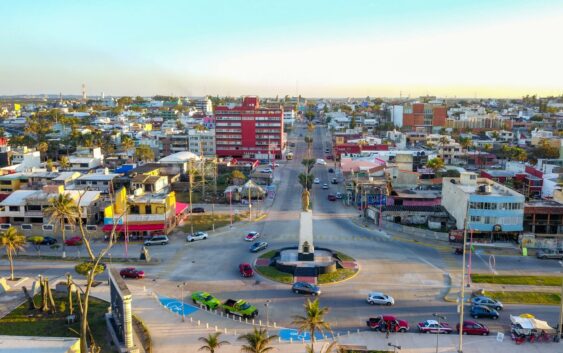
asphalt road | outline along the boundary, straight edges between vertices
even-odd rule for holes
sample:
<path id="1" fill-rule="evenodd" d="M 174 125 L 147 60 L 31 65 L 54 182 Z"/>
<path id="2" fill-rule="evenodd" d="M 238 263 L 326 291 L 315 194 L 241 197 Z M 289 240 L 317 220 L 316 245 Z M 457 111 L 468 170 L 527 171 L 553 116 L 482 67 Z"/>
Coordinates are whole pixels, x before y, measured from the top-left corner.
<path id="1" fill-rule="evenodd" d="M 441 300 L 448 289 L 446 274 L 460 272 L 461 258 L 437 248 L 394 239 L 388 235 L 359 226 L 352 220 L 360 215 L 355 209 L 327 200 L 327 195 L 341 190 L 342 184 L 333 185 L 328 182 L 335 175 L 326 171 L 335 164 L 329 161 L 327 166 L 315 165 L 313 174 L 321 179 L 321 184 L 313 185 L 312 196 L 315 245 L 341 251 L 358 259 L 361 269 L 357 277 L 338 284 L 322 286 L 321 304 L 330 308 L 328 318 L 338 330 L 363 328 L 368 317 L 380 314 L 394 314 L 409 321 L 412 328 L 420 321 L 432 318 L 433 313 L 445 314 L 450 322 L 455 323 L 458 318 L 456 305 Z M 281 166 L 275 170 L 275 180 L 278 187 L 277 194 L 266 219 L 249 225 L 237 224 L 231 230 L 226 229 L 210 234 L 210 239 L 187 244 L 182 234 L 172 235 L 170 245 L 150 247 L 151 255 L 162 260 L 162 264 L 140 266 L 147 274 L 146 285 L 162 295 L 178 296 L 178 283 L 185 282 L 187 291 L 206 290 L 223 300 L 243 298 L 256 305 L 261 312 L 260 317 L 265 321 L 265 301 L 271 300 L 268 311 L 269 320 L 291 327 L 291 316 L 302 314 L 302 305 L 307 297 L 293 294 L 286 285 L 263 279 L 257 284 L 255 279 L 242 279 L 238 273 L 238 263 L 253 262 L 257 256 L 248 251 L 249 243 L 242 239 L 250 229 L 259 231 L 272 249 L 297 244 L 301 189 L 297 176 L 305 168 L 300 164 L 307 148 L 302 137 L 307 133 L 304 126 L 296 126 L 291 136 L 296 145 L 293 160 L 281 162 Z M 542 261 L 532 258 L 497 256 L 495 270 L 502 271 L 558 272 L 560 268 L 556 261 Z M 16 261 L 17 275 L 34 276 L 41 272 L 52 277 L 61 276 L 72 270 L 72 264 L 60 262 Z M 534 306 L 506 305 L 499 321 L 481 320 L 487 324 L 509 324 L 509 314 L 515 315 L 527 312 L 554 324 L 558 318 L 558 308 L 553 306 Z M 370 291 L 383 291 L 395 297 L 396 305 L 392 307 L 372 307 L 364 300 Z M 324 149 L 329 146 L 326 128 L 318 127 L 314 130 L 313 158 L 324 158 Z M 488 255 L 474 257 L 473 268 L 476 272 L 489 272 Z M 114 257 L 121 257 L 125 250 L 123 244 L 118 244 L 111 252 Z M 129 244 L 128 253 L 136 255 L 140 250 L 140 244 Z M 7 262 L 3 260 L 0 267 L 1 272 L 7 270 Z M 329 183 L 330 190 L 321 190 L 322 183 Z M 94 246 L 99 249 L 104 244 L 100 242 Z M 71 254 L 77 249 L 68 249 Z"/>

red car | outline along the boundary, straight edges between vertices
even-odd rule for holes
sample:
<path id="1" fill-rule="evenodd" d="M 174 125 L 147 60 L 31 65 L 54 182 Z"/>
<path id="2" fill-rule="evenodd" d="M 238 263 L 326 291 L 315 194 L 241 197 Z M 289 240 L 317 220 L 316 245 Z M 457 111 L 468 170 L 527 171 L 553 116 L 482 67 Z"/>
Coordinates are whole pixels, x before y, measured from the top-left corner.
<path id="1" fill-rule="evenodd" d="M 329 194 L 328 196 L 328 200 L 331 201 L 336 201 L 336 196 L 332 194 Z"/>
<path id="2" fill-rule="evenodd" d="M 439 322 L 435 320 L 426 320 L 426 321 L 418 323 L 418 328 L 421 333 L 443 333 L 448 334 L 452 332 L 453 331 L 449 324 L 445 322 Z"/>
<path id="3" fill-rule="evenodd" d="M 140 279 L 144 278 L 145 274 L 143 270 L 138 270 L 132 267 L 128 268 L 123 268 L 120 272 L 121 277 L 126 278 Z"/>
<path id="4" fill-rule="evenodd" d="M 327 155 L 326 158 L 328 160 L 332 160 L 333 158 L 333 156 L 331 155 Z"/>
<path id="5" fill-rule="evenodd" d="M 463 321 L 463 333 L 465 334 L 476 335 L 489 335 L 489 331 L 488 327 L 483 324 L 479 323 L 475 321 L 471 321 L 467 320 L 469 321 Z M 459 334 L 459 322 L 456 326 L 456 329 Z"/>
<path id="6" fill-rule="evenodd" d="M 378 316 L 369 318 L 366 323 L 369 328 L 376 331 L 380 331 L 384 332 L 387 331 L 387 327 L 389 326 L 391 332 L 391 328 L 396 332 L 405 332 L 409 330 L 409 324 L 407 321 L 398 319 L 393 315 L 380 315 Z"/>
<path id="7" fill-rule="evenodd" d="M 253 270 L 250 264 L 248 263 L 241 263 L 239 266 L 239 271 L 242 277 L 252 277 L 254 274 Z"/>
<path id="8" fill-rule="evenodd" d="M 82 238 L 79 236 L 75 236 L 65 240 L 65 245 L 68 246 L 78 246 L 82 245 Z"/>

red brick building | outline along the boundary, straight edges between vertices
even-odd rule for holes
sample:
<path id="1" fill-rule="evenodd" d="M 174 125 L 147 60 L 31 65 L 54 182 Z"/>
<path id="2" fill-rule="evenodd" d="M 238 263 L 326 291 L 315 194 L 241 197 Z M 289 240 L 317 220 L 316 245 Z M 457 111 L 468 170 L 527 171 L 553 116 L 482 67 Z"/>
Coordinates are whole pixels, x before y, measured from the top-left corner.
<path id="1" fill-rule="evenodd" d="M 216 153 L 218 157 L 225 157 L 230 156 L 245 159 L 268 159 L 268 155 L 272 158 L 282 158 L 282 152 L 284 144 L 284 134 L 283 107 L 273 108 L 261 108 L 258 96 L 248 96 L 243 98 L 242 104 L 238 106 L 216 106 L 215 111 Z"/>
<path id="2" fill-rule="evenodd" d="M 446 106 L 428 104 L 424 103 L 413 103 L 411 104 L 406 104 L 404 108 L 403 117 L 403 127 L 410 128 L 413 130 L 422 129 L 428 132 L 432 132 L 432 127 L 446 127 L 447 111 Z"/>

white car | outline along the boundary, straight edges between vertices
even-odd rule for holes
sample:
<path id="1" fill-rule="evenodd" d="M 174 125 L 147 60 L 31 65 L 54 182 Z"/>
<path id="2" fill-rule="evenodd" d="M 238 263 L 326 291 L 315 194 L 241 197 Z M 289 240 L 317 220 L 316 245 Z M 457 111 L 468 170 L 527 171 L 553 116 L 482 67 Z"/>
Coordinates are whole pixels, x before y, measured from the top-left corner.
<path id="1" fill-rule="evenodd" d="M 394 304 L 394 298 L 385 294 L 381 292 L 372 292 L 370 293 L 369 293 L 366 300 L 369 304 L 373 305 L 377 304 L 382 305 L 387 305 L 389 306 Z"/>
<path id="2" fill-rule="evenodd" d="M 320 179 L 319 178 L 315 178 L 314 180 L 314 184 L 319 184 L 320 183 Z"/>
<path id="3" fill-rule="evenodd" d="M 269 163 L 269 167 L 278 167 L 281 166 L 277 163 Z"/>
<path id="4" fill-rule="evenodd" d="M 253 241 L 260 237 L 260 233 L 255 231 L 251 231 L 245 236 L 245 240 L 248 241 Z"/>
<path id="5" fill-rule="evenodd" d="M 271 168 L 267 168 L 262 170 L 261 169 L 261 173 L 267 173 L 269 174 L 273 172 Z"/>
<path id="6" fill-rule="evenodd" d="M 325 182 L 322 186 L 322 189 L 326 189 L 324 190 L 329 189 L 328 183 L 327 185 Z"/>
<path id="7" fill-rule="evenodd" d="M 325 160 L 323 159 L 317 159 L 316 162 L 316 164 L 321 165 L 325 165 L 327 164 Z"/>
<path id="8" fill-rule="evenodd" d="M 198 231 L 192 234 L 190 234 L 186 237 L 186 241 L 188 242 L 192 242 L 198 240 L 204 240 L 208 238 L 208 234 L 207 233 Z"/>

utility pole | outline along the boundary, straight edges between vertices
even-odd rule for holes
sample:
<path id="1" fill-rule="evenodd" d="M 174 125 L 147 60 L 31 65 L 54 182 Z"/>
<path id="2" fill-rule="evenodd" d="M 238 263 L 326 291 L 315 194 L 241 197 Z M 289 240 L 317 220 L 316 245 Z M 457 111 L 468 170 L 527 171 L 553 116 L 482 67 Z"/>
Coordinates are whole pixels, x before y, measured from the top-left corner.
<path id="1" fill-rule="evenodd" d="M 464 313 L 465 291 L 465 278 L 466 270 L 465 272 L 466 260 L 465 262 L 466 256 L 467 234 L 468 221 L 469 209 L 469 202 L 467 202 L 467 209 L 464 221 L 463 246 L 462 271 L 461 288 L 459 302 L 460 300 L 460 311 L 459 328 L 460 326 L 459 335 L 459 342 L 458 353 L 463 353 L 463 329 Z"/>
<path id="2" fill-rule="evenodd" d="M 558 328 L 558 335 L 556 341 L 559 342 L 561 338 L 562 333 L 563 317 L 563 281 L 562 281 L 560 297 L 560 314 Z M 559 264 L 563 267 L 563 262 L 559 260 Z"/>
<path id="3" fill-rule="evenodd" d="M 193 161 L 190 159 L 188 164 L 189 166 L 189 176 L 188 174 L 189 180 L 189 208 L 190 226 L 192 235 L 194 233 L 193 224 L 193 216 L 192 209 L 193 211 L 192 199 L 193 179 L 193 174 L 194 170 L 192 165 Z"/>
<path id="4" fill-rule="evenodd" d="M 214 208 L 215 200 L 217 196 L 217 161 L 216 157 L 214 157 L 213 162 L 213 171 L 214 189 L 212 203 L 212 230 L 215 231 L 215 225 Z"/>
<path id="5" fill-rule="evenodd" d="M 248 195 L 249 211 L 249 221 L 252 221 L 252 212 L 251 207 L 252 209 L 251 198 L 251 189 L 249 186 L 248 191 Z"/>

